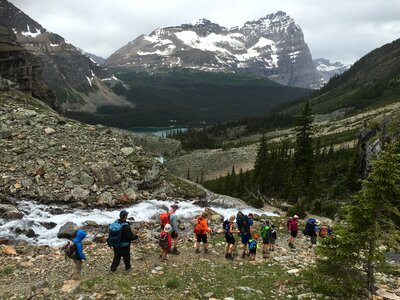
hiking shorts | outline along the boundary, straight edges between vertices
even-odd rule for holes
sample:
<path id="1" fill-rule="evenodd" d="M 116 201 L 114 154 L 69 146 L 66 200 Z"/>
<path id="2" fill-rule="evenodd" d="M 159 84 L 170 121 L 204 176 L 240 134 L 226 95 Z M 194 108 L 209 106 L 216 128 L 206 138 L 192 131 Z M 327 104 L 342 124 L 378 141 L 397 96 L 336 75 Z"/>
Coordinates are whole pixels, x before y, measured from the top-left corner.
<path id="1" fill-rule="evenodd" d="M 203 244 L 207 243 L 207 234 L 196 234 L 197 242 L 198 243 L 200 243 L 202 240 Z"/>
<path id="2" fill-rule="evenodd" d="M 241 240 L 242 244 L 248 244 L 249 241 L 251 237 L 250 234 L 245 234 L 241 235 Z"/>
<path id="3" fill-rule="evenodd" d="M 227 243 L 230 244 L 235 244 L 235 239 L 233 235 L 231 234 L 225 233 L 225 238 Z"/>
<path id="4" fill-rule="evenodd" d="M 291 231 L 290 235 L 294 238 L 296 238 L 298 233 L 297 231 Z"/>
<path id="5" fill-rule="evenodd" d="M 248 253 L 256 255 L 256 253 L 257 249 L 252 249 L 248 251 L 250 252 Z"/>
<path id="6" fill-rule="evenodd" d="M 172 231 L 171 234 L 172 239 L 176 239 L 178 237 L 178 233 L 174 231 Z"/>

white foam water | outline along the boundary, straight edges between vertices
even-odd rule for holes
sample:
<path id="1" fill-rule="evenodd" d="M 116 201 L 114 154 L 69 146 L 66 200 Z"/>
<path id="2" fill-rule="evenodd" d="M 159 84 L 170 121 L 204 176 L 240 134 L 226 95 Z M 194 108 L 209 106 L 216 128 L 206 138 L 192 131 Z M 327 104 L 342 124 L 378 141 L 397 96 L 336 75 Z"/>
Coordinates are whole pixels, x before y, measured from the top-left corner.
<path id="1" fill-rule="evenodd" d="M 77 209 L 73 209 L 67 206 L 38 204 L 38 203 L 26 201 L 20 201 L 17 207 L 24 213 L 24 217 L 20 220 L 15 220 L 9 221 L 4 219 L 0 219 L 0 237 L 11 237 L 26 240 L 29 244 L 56 246 L 62 245 L 65 241 L 57 238 L 57 234 L 61 226 L 68 222 L 73 222 L 80 226 L 86 221 L 94 221 L 100 225 L 107 225 L 118 219 L 119 213 L 121 209 L 116 210 L 106 209 L 93 209 L 89 210 Z M 123 208 L 129 213 L 129 217 L 133 217 L 136 222 L 151 221 L 158 221 L 159 214 L 165 211 L 175 202 L 180 206 L 176 213 L 178 218 L 190 219 L 202 213 L 205 209 L 193 204 L 191 201 L 174 202 L 172 201 L 148 200 L 133 205 L 129 207 Z M 236 215 L 238 209 L 233 208 L 211 207 L 215 211 L 227 218 L 231 215 Z M 272 212 L 256 209 L 251 207 L 240 210 L 247 214 L 251 212 L 260 215 L 274 216 Z M 38 236 L 33 238 L 26 237 L 24 233 L 18 235 L 15 231 L 16 228 L 24 230 L 32 228 Z M 51 229 L 47 229 L 40 223 L 51 223 L 56 223 L 55 227 Z"/>

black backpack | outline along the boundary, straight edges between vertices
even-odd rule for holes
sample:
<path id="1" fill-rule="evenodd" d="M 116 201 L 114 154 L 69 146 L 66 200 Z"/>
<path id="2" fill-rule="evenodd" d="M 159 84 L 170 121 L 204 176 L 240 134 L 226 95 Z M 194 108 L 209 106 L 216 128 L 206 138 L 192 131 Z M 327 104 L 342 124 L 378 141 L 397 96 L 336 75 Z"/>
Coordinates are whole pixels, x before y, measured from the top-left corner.
<path id="1" fill-rule="evenodd" d="M 225 220 L 222 225 L 223 229 L 224 229 L 225 233 L 229 233 L 230 226 L 230 222 L 229 220 Z"/>
<path id="2" fill-rule="evenodd" d="M 312 218 L 311 218 L 307 220 L 305 230 L 304 228 L 303 234 L 307 236 L 311 236 L 314 235 L 315 232 L 316 220 Z"/>
<path id="3" fill-rule="evenodd" d="M 249 220 L 248 216 L 244 214 L 240 211 L 237 214 L 236 218 L 236 222 L 239 230 L 241 234 L 245 234 L 249 233 Z"/>

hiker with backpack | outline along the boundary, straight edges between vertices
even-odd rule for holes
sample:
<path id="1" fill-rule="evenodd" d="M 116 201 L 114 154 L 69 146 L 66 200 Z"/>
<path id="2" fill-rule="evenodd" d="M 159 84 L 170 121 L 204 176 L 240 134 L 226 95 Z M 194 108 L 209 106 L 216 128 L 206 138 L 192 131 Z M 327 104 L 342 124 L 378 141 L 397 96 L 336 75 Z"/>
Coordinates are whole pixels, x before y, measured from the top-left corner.
<path id="1" fill-rule="evenodd" d="M 243 247 L 242 259 L 243 257 L 244 259 L 247 254 L 248 247 L 248 243 L 252 235 L 253 228 L 253 215 L 251 212 L 248 216 L 239 211 L 237 215 L 236 220 L 237 225 L 240 232 L 241 240 Z"/>
<path id="2" fill-rule="evenodd" d="M 253 237 L 254 238 L 249 239 L 248 243 L 249 253 L 249 260 L 253 260 L 254 261 L 256 257 L 256 252 L 259 247 L 258 241 L 259 237 L 256 233 Z"/>
<path id="3" fill-rule="evenodd" d="M 69 255 L 65 252 L 68 257 L 73 259 L 74 261 L 75 266 L 73 274 L 71 278 L 74 280 L 80 280 L 83 266 L 83 261 L 86 260 L 86 256 L 83 252 L 83 248 L 82 243 L 83 239 L 87 236 L 87 233 L 81 229 L 78 229 L 73 240 L 72 239 L 73 244 L 69 246 L 70 255 L 69 253 Z"/>
<path id="4" fill-rule="evenodd" d="M 290 236 L 289 240 L 289 244 L 288 244 L 290 248 L 294 249 L 296 248 L 294 245 L 294 241 L 298 234 L 298 219 L 299 219 L 298 215 L 294 215 L 293 218 L 289 218 L 287 222 L 287 228 L 289 232 Z"/>
<path id="5" fill-rule="evenodd" d="M 196 248 L 195 253 L 200 253 L 200 245 L 201 241 L 203 243 L 204 251 L 205 254 L 209 253 L 207 239 L 207 233 L 211 233 L 212 232 L 211 228 L 208 227 L 207 217 L 207 213 L 203 211 L 202 215 L 197 217 L 196 220 L 196 224 L 194 228 L 194 232 L 196 235 Z"/>
<path id="6" fill-rule="evenodd" d="M 170 251 L 172 247 L 172 240 L 170 232 L 171 232 L 172 228 L 170 224 L 166 224 L 162 230 L 160 234 L 159 245 L 162 250 L 162 253 L 160 254 L 160 258 L 165 261 L 167 258 L 168 251 Z"/>
<path id="7" fill-rule="evenodd" d="M 275 251 L 275 243 L 277 238 L 276 227 L 274 224 L 271 224 L 271 238 L 270 240 L 269 249 L 267 250 L 271 251 Z"/>
<path id="8" fill-rule="evenodd" d="M 110 269 L 110 273 L 115 273 L 119 265 L 121 258 L 123 258 L 126 272 L 131 270 L 130 255 L 130 245 L 132 241 L 138 239 L 138 236 L 132 232 L 130 224 L 127 222 L 128 214 L 127 210 L 122 210 L 119 215 L 119 219 L 113 223 L 109 225 L 109 235 L 107 241 L 108 246 L 113 248 L 114 254 L 112 263 Z"/>
<path id="9" fill-rule="evenodd" d="M 171 235 L 173 241 L 173 245 L 172 249 L 169 253 L 176 255 L 180 254 L 180 253 L 177 248 L 178 244 L 178 226 L 177 217 L 175 213 L 176 211 L 179 207 L 177 204 L 172 204 L 171 207 L 170 211 L 162 214 L 160 216 L 161 229 L 163 229 L 164 228 L 166 224 L 170 224 L 172 228 Z"/>
<path id="10" fill-rule="evenodd" d="M 330 226 L 325 223 L 322 223 L 324 224 L 320 227 L 318 235 L 320 236 L 318 237 L 324 238 L 328 236 L 331 236 L 332 234 L 332 230 Z"/>
<path id="11" fill-rule="evenodd" d="M 226 251 L 225 258 L 228 259 L 234 259 L 234 258 L 232 253 L 235 247 L 235 239 L 233 235 L 233 233 L 240 233 L 240 231 L 234 229 L 234 224 L 235 216 L 231 215 L 229 219 L 224 221 L 222 226 L 224 230 L 226 242 Z"/>
<path id="12" fill-rule="evenodd" d="M 318 226 L 319 224 L 318 220 L 317 220 L 313 218 L 309 218 L 306 222 L 306 225 L 304 231 L 303 229 L 303 233 L 305 236 L 309 236 L 311 239 L 311 247 L 316 244 L 317 240 L 317 237 L 319 230 Z"/>
<path id="13" fill-rule="evenodd" d="M 263 245 L 262 251 L 264 260 L 265 259 L 268 258 L 268 252 L 270 248 L 272 236 L 272 231 L 271 227 L 270 220 L 265 220 L 261 227 L 261 234 Z"/>

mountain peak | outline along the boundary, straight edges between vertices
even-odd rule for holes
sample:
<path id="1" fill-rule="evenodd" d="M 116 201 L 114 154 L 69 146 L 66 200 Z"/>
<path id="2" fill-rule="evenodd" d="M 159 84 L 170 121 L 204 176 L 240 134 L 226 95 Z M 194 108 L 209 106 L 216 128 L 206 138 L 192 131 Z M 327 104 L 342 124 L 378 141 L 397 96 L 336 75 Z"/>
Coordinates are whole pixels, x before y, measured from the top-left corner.
<path id="1" fill-rule="evenodd" d="M 202 19 L 199 19 L 192 25 L 196 26 L 207 25 L 214 24 L 211 21 L 205 18 L 200 18 Z"/>

